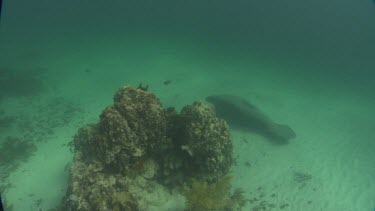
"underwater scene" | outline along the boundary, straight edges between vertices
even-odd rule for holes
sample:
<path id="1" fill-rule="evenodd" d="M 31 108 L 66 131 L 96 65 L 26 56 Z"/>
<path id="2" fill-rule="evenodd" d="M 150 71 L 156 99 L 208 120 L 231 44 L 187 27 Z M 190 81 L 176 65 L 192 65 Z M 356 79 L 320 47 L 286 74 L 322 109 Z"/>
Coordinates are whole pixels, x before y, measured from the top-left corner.
<path id="1" fill-rule="evenodd" d="M 163 1 L 147 0 L 1 0 L 0 39 L 0 211 L 248 211 L 375 211 L 375 1 L 323 0 L 308 1 L 286 0 L 281 1 L 243 0 L 167 0 Z"/>

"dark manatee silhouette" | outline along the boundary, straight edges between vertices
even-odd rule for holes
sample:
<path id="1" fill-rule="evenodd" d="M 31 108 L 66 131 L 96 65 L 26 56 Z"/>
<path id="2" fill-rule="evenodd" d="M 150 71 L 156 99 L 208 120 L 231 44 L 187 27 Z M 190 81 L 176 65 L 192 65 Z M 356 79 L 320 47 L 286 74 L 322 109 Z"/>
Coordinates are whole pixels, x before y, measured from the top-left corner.
<path id="1" fill-rule="evenodd" d="M 206 97 L 206 101 L 214 105 L 217 116 L 227 121 L 230 126 L 234 128 L 253 132 L 258 134 L 266 138 L 271 141 L 279 143 L 285 143 L 292 139 L 296 137 L 295 133 L 289 126 L 280 124 L 274 122 L 263 113 L 257 108 L 253 105 L 248 102 L 244 99 L 240 97 L 232 95 L 215 95 Z"/>

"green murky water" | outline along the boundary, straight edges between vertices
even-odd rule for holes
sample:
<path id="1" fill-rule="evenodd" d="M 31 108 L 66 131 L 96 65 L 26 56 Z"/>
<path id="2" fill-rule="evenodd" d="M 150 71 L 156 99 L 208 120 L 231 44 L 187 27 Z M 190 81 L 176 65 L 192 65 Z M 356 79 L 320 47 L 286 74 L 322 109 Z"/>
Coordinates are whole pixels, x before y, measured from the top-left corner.
<path id="1" fill-rule="evenodd" d="M 15 210 L 49 210 L 59 205 L 66 192 L 68 181 L 68 165 L 74 157 L 67 145 L 79 128 L 88 123 L 97 122 L 101 111 L 111 103 L 114 92 L 124 85 L 149 84 L 149 90 L 157 95 L 164 107 L 174 106 L 178 109 L 210 95 L 229 94 L 240 96 L 253 104 L 276 122 L 288 125 L 295 131 L 297 137 L 285 145 L 275 145 L 257 134 L 232 128 L 232 136 L 236 165 L 232 165 L 233 188 L 241 187 L 249 202 L 242 210 L 311 210 L 344 211 L 373 210 L 375 206 L 375 168 L 373 155 L 375 148 L 375 95 L 374 55 L 375 45 L 375 8 L 372 1 L 315 1 L 305 2 L 293 0 L 279 1 L 240 0 L 236 1 L 192 1 L 112 0 L 46 1 L 4 0 L 0 27 L 0 193 L 7 206 Z M 161 204 L 158 210 L 182 210 L 183 201 L 168 202 Z"/>

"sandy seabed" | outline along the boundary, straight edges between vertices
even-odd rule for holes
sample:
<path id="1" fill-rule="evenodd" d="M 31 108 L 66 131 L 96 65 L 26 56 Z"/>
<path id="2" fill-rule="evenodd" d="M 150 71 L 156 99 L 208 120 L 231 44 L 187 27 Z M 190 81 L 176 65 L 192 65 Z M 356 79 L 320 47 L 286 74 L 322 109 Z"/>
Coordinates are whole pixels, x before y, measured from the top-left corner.
<path id="1" fill-rule="evenodd" d="M 271 142 L 255 134 L 234 130 L 232 134 L 236 163 L 232 170 L 234 188 L 239 187 L 243 189 L 249 202 L 243 210 L 267 210 L 346 211 L 373 210 L 375 205 L 375 169 L 373 152 L 375 148 L 375 110 L 375 100 L 361 94 L 353 87 L 342 87 L 333 80 L 314 81 L 289 72 L 278 66 L 263 64 L 255 58 L 252 62 L 217 60 L 213 57 L 196 59 L 193 50 L 178 46 L 148 47 L 147 43 L 138 47 L 135 53 L 130 49 L 109 47 L 97 52 L 76 50 L 75 54 L 63 49 L 56 55 L 34 65 L 48 68 L 43 77 L 47 90 L 34 97 L 3 99 L 0 108 L 11 115 L 19 115 L 18 122 L 30 118 L 34 127 L 38 127 L 38 122 L 47 121 L 48 117 L 57 119 L 66 118 L 63 123 L 54 125 L 52 134 L 33 134 L 41 139 L 35 143 L 38 149 L 27 161 L 20 163 L 18 168 L 11 172 L 6 182 L 11 184 L 4 196 L 8 203 L 13 205 L 14 210 L 48 210 L 57 206 L 65 194 L 68 175 L 65 167 L 73 159 L 67 144 L 80 126 L 97 120 L 102 109 L 112 101 L 113 93 L 121 86 L 127 84 L 137 85 L 141 82 L 150 86 L 150 90 L 160 98 L 164 106 L 174 106 L 178 108 L 212 94 L 230 93 L 238 95 L 253 103 L 276 122 L 286 124 L 293 128 L 298 136 L 287 144 L 279 145 Z M 2 137 L 10 135 L 16 136 L 26 134 L 15 124 L 13 127 L 2 131 Z M 175 210 L 184 201 L 172 199 L 158 210 Z M 56 100 L 59 106 L 45 106 Z M 30 65 L 28 63 L 16 65 L 20 67 Z M 171 80 L 170 84 L 163 84 L 167 80 Z M 70 112 L 64 111 L 69 106 Z M 146 56 L 141 55 L 143 49 Z M 49 120 L 49 124 L 57 121 Z"/>

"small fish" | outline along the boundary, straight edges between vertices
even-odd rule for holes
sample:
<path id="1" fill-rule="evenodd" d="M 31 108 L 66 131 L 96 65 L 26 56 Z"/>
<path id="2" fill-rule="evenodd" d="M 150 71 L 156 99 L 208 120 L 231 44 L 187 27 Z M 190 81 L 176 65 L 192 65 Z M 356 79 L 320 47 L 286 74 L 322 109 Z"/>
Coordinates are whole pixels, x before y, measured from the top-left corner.
<path id="1" fill-rule="evenodd" d="M 172 83 L 172 80 L 167 80 L 163 82 L 164 85 L 168 85 Z"/>

